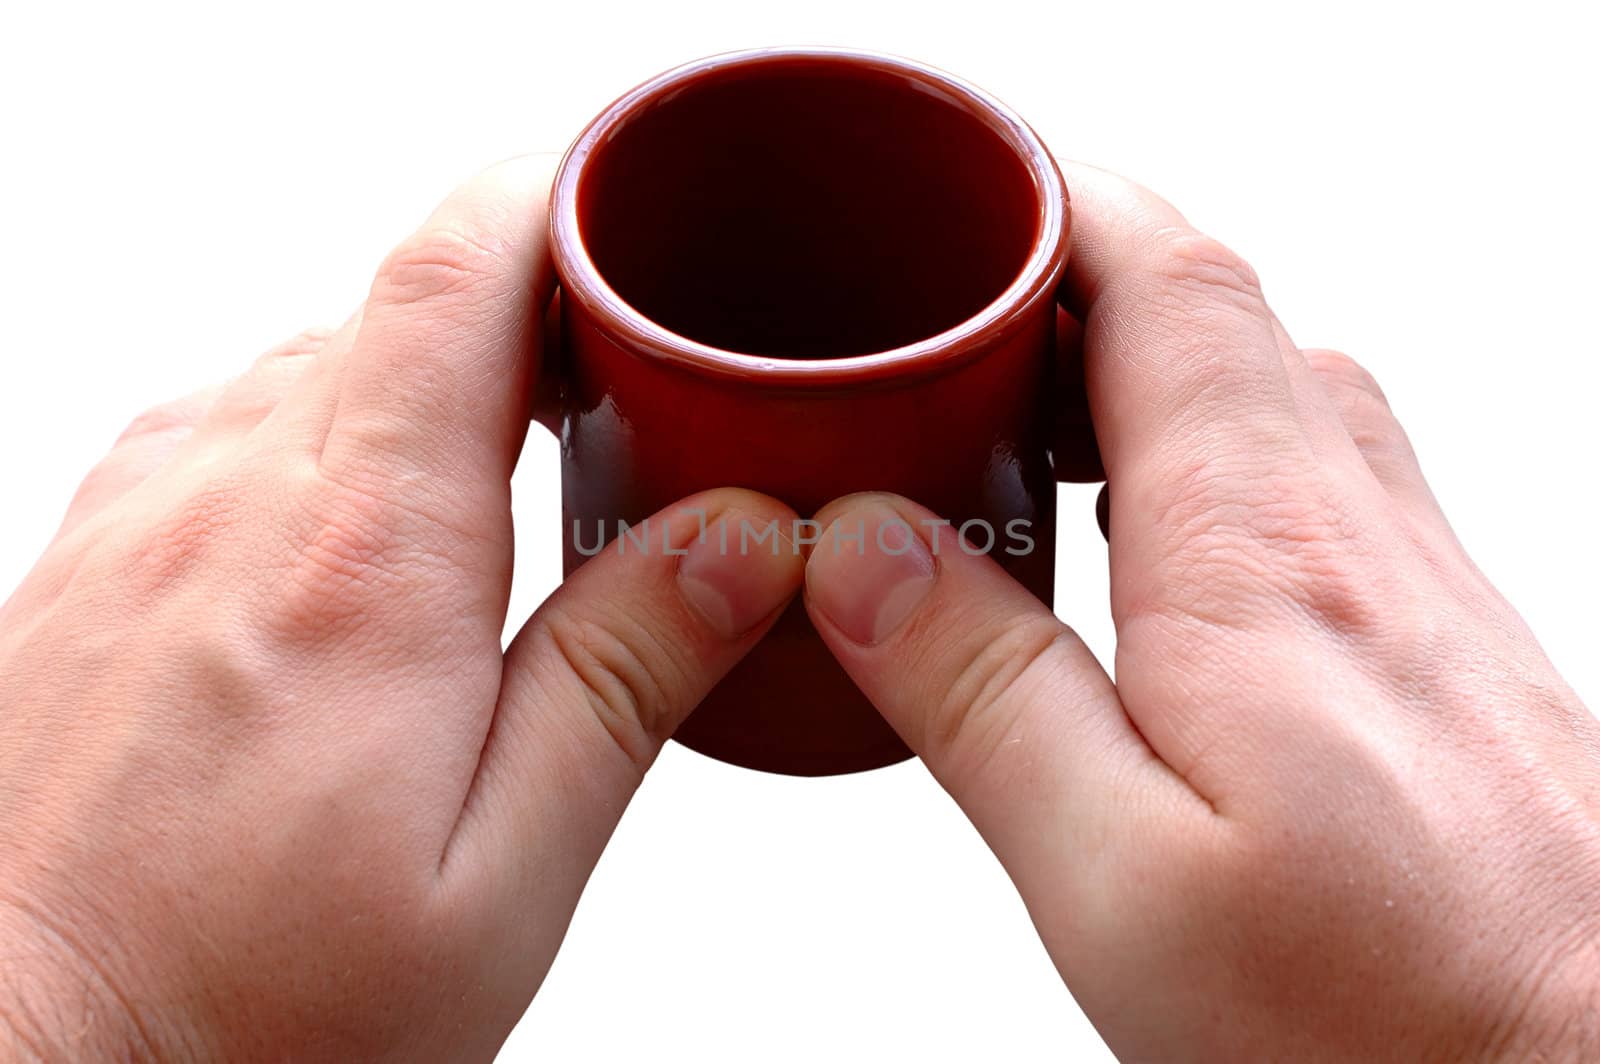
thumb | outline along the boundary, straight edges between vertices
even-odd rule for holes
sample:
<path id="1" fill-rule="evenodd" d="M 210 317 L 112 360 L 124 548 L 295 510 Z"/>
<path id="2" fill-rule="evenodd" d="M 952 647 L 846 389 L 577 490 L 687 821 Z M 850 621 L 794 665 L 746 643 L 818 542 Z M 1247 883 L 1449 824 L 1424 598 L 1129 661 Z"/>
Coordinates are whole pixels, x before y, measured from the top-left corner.
<path id="1" fill-rule="evenodd" d="M 569 578 L 532 616 L 506 652 L 500 700 L 458 826 L 445 855 L 468 853 L 515 895 L 564 896 L 572 904 L 633 793 L 666 739 L 721 678 L 756 644 L 800 586 L 803 561 L 789 534 L 796 516 L 787 506 L 752 491 L 722 489 L 690 497 L 620 534 Z M 746 547 L 741 524 L 763 529 L 776 520 L 780 535 Z M 599 544 L 599 530 L 585 528 L 578 542 Z"/>
<path id="2" fill-rule="evenodd" d="M 896 495 L 855 495 L 835 501 L 817 516 L 826 529 L 810 553 L 805 575 L 805 604 L 817 630 L 854 681 L 963 808 L 1028 898 L 1062 888 L 1083 848 L 1097 851 L 1109 833 L 1124 826 L 1133 802 L 1175 779 L 1128 719 L 1112 682 L 1079 637 L 1021 585 L 929 511 Z"/>

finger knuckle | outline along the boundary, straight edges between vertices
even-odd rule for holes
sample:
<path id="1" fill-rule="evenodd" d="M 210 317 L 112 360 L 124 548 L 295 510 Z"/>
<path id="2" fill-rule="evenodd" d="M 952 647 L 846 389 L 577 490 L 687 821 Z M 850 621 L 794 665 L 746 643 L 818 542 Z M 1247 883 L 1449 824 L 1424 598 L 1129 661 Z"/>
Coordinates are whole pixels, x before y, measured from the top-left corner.
<path id="1" fill-rule="evenodd" d="M 386 589 L 427 561 L 422 550 L 407 533 L 404 513 L 375 495 L 320 483 L 299 506 L 300 512 L 291 535 L 291 546 L 281 568 L 269 611 L 271 627 L 280 636 L 296 641 L 331 639 L 388 618 Z"/>
<path id="2" fill-rule="evenodd" d="M 129 578 L 135 592 L 153 595 L 176 587 L 197 570 L 213 561 L 220 546 L 233 534 L 241 522 L 246 505 L 246 495 L 229 478 L 221 477 L 193 489 L 140 534 L 132 537 L 132 544 L 122 562 L 122 570 Z"/>
<path id="3" fill-rule="evenodd" d="M 316 354 L 321 351 L 333 334 L 333 330 L 323 327 L 310 327 L 264 353 L 258 361 L 257 365 L 282 360 L 293 360 Z"/>
<path id="4" fill-rule="evenodd" d="M 1322 382 L 1333 399 L 1345 429 L 1358 449 L 1380 476 L 1393 472 L 1401 473 L 1414 467 L 1416 458 L 1410 439 L 1394 415 L 1384 392 L 1374 376 L 1357 362 L 1341 352 L 1319 349 L 1305 351 L 1307 363 Z"/>
<path id="5" fill-rule="evenodd" d="M 316 355 L 317 347 L 292 341 L 260 356 L 246 374 L 232 382 L 221 394 L 207 416 L 211 422 L 248 427 L 265 419 L 278 405 L 289 388 Z"/>
<path id="6" fill-rule="evenodd" d="M 71 504 L 71 510 L 81 513 L 88 517 L 102 512 L 105 507 L 133 486 L 137 478 L 142 479 L 142 470 L 135 472 L 132 468 L 132 461 L 125 451 L 114 451 L 111 455 L 97 463 L 86 475 L 75 491 Z"/>
<path id="7" fill-rule="evenodd" d="M 1157 522 L 1167 538 L 1165 601 L 1202 620 L 1228 627 L 1275 617 L 1286 604 L 1304 618 L 1341 636 L 1370 632 L 1380 626 L 1365 527 L 1342 493 L 1318 478 L 1244 468 L 1230 470 L 1213 464 L 1196 470 L 1176 492 Z"/>
<path id="8" fill-rule="evenodd" d="M 544 635 L 561 665 L 579 683 L 585 702 L 599 724 L 628 758 L 643 767 L 670 731 L 672 691 L 676 685 L 670 664 L 672 659 L 645 623 L 622 616 L 600 618 L 557 610 L 542 620 Z"/>
<path id="9" fill-rule="evenodd" d="M 1364 394 L 1387 406 L 1386 396 L 1375 377 L 1357 361 L 1343 352 L 1327 349 L 1307 349 L 1303 353 L 1308 365 L 1326 384 Z"/>
<path id="10" fill-rule="evenodd" d="M 1251 456 L 1229 456 L 1197 461 L 1173 479 L 1154 522 L 1181 543 L 1203 544 L 1214 538 L 1238 537 L 1270 548 L 1281 547 L 1292 554 L 1305 544 L 1341 539 L 1344 534 L 1339 508 L 1323 509 L 1307 471 L 1298 467 L 1278 469 Z"/>
<path id="11" fill-rule="evenodd" d="M 993 638 L 968 651 L 952 682 L 930 702 L 934 707 L 928 718 L 924 743 L 935 756 L 967 763 L 986 761 L 1000 746 L 1014 727 L 1028 683 L 1062 647 L 1069 631 L 1052 617 L 1028 617 L 1006 626 Z M 937 648 L 935 652 L 943 655 L 945 648 Z"/>
<path id="12" fill-rule="evenodd" d="M 1354 413 L 1346 419 L 1346 429 L 1356 447 L 1379 477 L 1389 483 L 1405 478 L 1415 467 L 1416 455 L 1409 439 L 1401 427 L 1378 410 L 1366 415 Z"/>
<path id="13" fill-rule="evenodd" d="M 149 408 L 133 418 L 118 437 L 118 444 L 141 438 L 162 435 L 188 433 L 193 427 L 201 413 L 193 402 L 186 400 L 175 400 Z"/>
<path id="14" fill-rule="evenodd" d="M 250 371 L 234 382 L 223 395 L 223 402 L 238 398 L 242 393 L 257 397 L 257 393 L 275 393 L 281 390 L 281 382 L 298 374 L 324 348 L 331 331 L 312 328 L 307 330 L 261 354 L 252 365 Z"/>
<path id="15" fill-rule="evenodd" d="M 492 227 L 468 219 L 428 226 L 405 240 L 392 251 L 379 269 L 372 291 L 374 301 L 405 305 L 452 298 L 474 291 L 503 268 L 508 253 L 501 241 L 492 235 Z"/>
<path id="16" fill-rule="evenodd" d="M 1194 230 L 1181 227 L 1167 227 L 1156 231 L 1151 239 L 1150 264 L 1163 288 L 1188 300 L 1222 301 L 1255 309 L 1263 302 L 1259 276 L 1246 260 L 1219 240 Z"/>

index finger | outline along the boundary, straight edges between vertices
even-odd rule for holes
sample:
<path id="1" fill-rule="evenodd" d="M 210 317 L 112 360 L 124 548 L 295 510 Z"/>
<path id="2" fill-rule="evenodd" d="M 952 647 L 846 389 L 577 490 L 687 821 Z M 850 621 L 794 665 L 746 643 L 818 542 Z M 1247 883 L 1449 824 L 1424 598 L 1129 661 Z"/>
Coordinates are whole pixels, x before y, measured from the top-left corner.
<path id="1" fill-rule="evenodd" d="M 526 156 L 499 164 L 470 181 L 448 197 L 420 229 L 391 252 L 377 272 L 355 339 L 339 376 L 337 407 L 323 449 L 323 465 L 409 481 L 419 477 L 456 489 L 463 484 L 493 485 L 502 491 L 520 451 L 534 403 L 545 312 L 556 284 L 547 249 L 546 200 L 555 156 Z"/>
<path id="2" fill-rule="evenodd" d="M 1254 271 L 1224 244 L 1195 230 L 1173 206 L 1134 183 L 1092 166 L 1060 163 L 1072 195 L 1072 245 L 1060 299 L 1084 327 L 1084 371 L 1096 433 L 1108 477 L 1137 486 L 1171 481 L 1199 461 L 1245 458 L 1255 461 L 1304 452 L 1304 436 L 1271 315 Z"/>

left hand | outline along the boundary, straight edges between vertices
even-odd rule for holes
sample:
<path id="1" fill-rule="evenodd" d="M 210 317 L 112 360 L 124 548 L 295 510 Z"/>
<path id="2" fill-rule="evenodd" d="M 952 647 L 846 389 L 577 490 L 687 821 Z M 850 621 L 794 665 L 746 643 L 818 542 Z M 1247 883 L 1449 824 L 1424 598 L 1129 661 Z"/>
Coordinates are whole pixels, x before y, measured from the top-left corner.
<path id="1" fill-rule="evenodd" d="M 0 615 L 0 1049 L 45 1059 L 364 1059 L 395 1054 L 425 1060 L 491 1058 L 539 986 L 599 852 L 666 735 L 762 634 L 799 585 L 801 560 L 791 552 L 730 555 L 695 548 L 699 517 L 672 513 L 656 521 L 687 554 L 605 552 L 564 583 L 502 654 L 513 555 L 509 478 L 523 442 L 539 374 L 542 315 L 555 283 L 545 249 L 548 160 L 528 158 L 499 166 L 463 187 L 382 264 L 363 309 L 334 334 L 308 334 L 265 356 L 238 380 L 143 415 L 82 486 L 60 533 Z M 685 505 L 724 520 L 792 521 L 788 508 L 747 491 L 702 493 Z"/>

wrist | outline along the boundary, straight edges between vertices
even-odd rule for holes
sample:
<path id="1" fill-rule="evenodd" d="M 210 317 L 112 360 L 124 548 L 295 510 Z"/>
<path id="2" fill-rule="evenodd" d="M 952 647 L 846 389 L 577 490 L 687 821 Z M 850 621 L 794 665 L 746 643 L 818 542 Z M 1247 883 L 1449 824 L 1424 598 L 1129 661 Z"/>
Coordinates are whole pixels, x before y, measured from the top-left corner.
<path id="1" fill-rule="evenodd" d="M 104 957 L 90 956 L 92 948 L 69 930 L 27 908 L 0 901 L 0 950 L 7 960 L 0 972 L 0 1059 L 31 1061 L 94 1059 L 142 1060 L 163 1058 L 172 1046 L 154 1042 L 137 1013 L 137 1005 Z"/>

